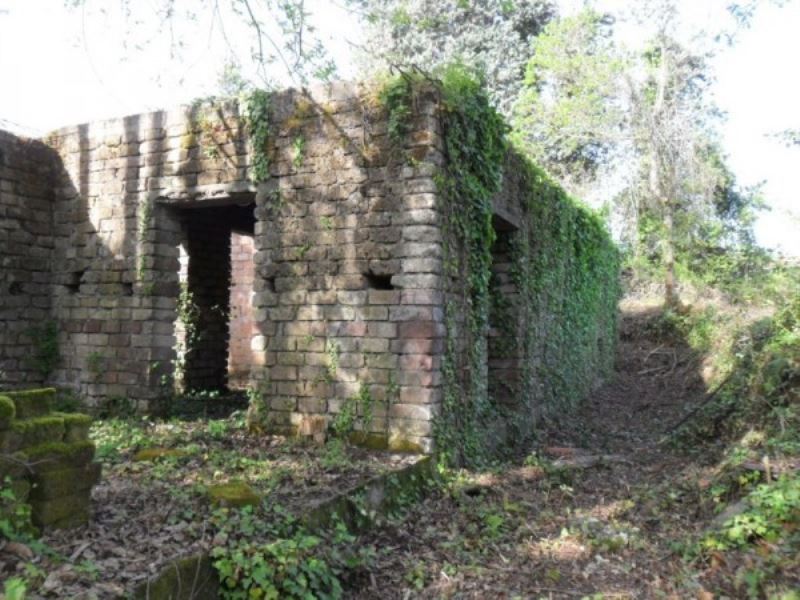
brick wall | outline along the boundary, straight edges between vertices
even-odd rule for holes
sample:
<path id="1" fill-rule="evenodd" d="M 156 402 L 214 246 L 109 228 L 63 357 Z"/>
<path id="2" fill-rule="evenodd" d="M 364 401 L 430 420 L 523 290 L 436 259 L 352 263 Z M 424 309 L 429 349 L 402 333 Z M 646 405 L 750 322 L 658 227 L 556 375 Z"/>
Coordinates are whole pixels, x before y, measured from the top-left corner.
<path id="1" fill-rule="evenodd" d="M 53 174 L 58 157 L 41 142 L 25 139 L 0 131 L 0 386 L 18 387 L 27 384 L 40 384 L 46 379 L 45 364 L 36 358 L 40 353 L 51 308 L 50 285 L 50 262 L 53 245 L 52 225 L 53 191 Z"/>
<path id="2" fill-rule="evenodd" d="M 271 429 L 297 430 L 309 415 L 331 419 L 357 394 L 371 397 L 373 420 L 365 426 L 371 444 L 398 449 L 430 451 L 433 422 L 443 396 L 443 355 L 448 334 L 456 348 L 454 370 L 466 393 L 486 393 L 505 405 L 524 396 L 528 408 L 538 399 L 537 366 L 546 352 L 547 332 L 559 325 L 547 315 L 531 314 L 516 296 L 511 273 L 514 239 L 526 239 L 535 250 L 536 224 L 529 221 L 527 184 L 511 167 L 494 207 L 500 235 L 494 250 L 494 292 L 509 299 L 509 316 L 472 340 L 465 323 L 463 268 L 449 278 L 442 267 L 446 245 L 454 258 L 460 240 L 444 238 L 451 208 L 442 205 L 434 178 L 444 162 L 437 94 L 423 90 L 416 92 L 411 130 L 402 144 L 388 138 L 386 114 L 376 106 L 371 91 L 347 84 L 334 84 L 307 92 L 292 90 L 272 95 L 268 145 L 270 179 L 256 186 L 249 177 L 254 154 L 236 103 L 147 114 L 58 130 L 40 144 L 0 133 L 0 258 L 3 269 L 0 281 L 0 363 L 4 385 L 22 385 L 42 378 L 22 357 L 32 351 L 25 329 L 48 318 L 57 323 L 61 360 L 47 381 L 76 390 L 94 407 L 120 395 L 143 407 L 172 390 L 177 348 L 184 336 L 177 309 L 181 283 L 187 284 L 202 312 L 198 344 L 185 355 L 187 388 L 248 385 L 261 391 Z M 468 355 L 473 348 L 486 348 L 487 363 L 471 378 Z M 445 304 L 457 307 L 446 332 Z M 482 381 L 483 390 L 468 390 L 473 381 Z"/>
<path id="3" fill-rule="evenodd" d="M 241 232 L 233 231 L 231 235 L 231 272 L 229 333 L 228 374 L 228 386 L 241 389 L 248 386 L 253 359 L 251 347 L 252 339 L 255 333 L 255 311 L 253 307 L 253 299 L 255 276 L 255 248 L 253 235 Z"/>

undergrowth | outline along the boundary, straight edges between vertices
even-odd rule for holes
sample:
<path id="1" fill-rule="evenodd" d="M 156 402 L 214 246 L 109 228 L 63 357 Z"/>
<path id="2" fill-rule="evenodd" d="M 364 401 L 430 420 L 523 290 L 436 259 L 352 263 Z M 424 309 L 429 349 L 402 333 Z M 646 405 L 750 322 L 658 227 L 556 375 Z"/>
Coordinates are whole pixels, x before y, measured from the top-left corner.
<path id="1" fill-rule="evenodd" d="M 689 557 L 705 565 L 727 562 L 737 565 L 734 588 L 750 597 L 789 598 L 787 574 L 797 572 L 800 567 L 800 380 L 800 297 L 795 296 L 772 316 L 755 319 L 746 324 L 710 309 L 678 315 L 667 313 L 660 323 L 663 332 L 680 335 L 705 356 L 716 374 L 713 389 L 696 411 L 675 434 L 676 443 L 700 453 L 710 453 L 718 458 L 712 479 L 703 491 L 699 503 L 714 507 L 719 514 L 690 548 Z"/>

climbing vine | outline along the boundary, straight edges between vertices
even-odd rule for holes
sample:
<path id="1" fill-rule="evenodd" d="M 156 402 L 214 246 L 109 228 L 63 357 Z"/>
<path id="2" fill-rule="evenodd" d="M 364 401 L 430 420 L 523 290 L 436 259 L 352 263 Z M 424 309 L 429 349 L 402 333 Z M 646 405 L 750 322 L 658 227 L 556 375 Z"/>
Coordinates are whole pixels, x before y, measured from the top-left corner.
<path id="1" fill-rule="evenodd" d="M 176 308 L 178 321 L 182 329 L 182 335 L 177 337 L 175 348 L 175 358 L 173 364 L 173 376 L 175 383 L 182 388 L 186 385 L 186 371 L 188 356 L 200 341 L 201 335 L 199 329 L 200 309 L 194 300 L 194 296 L 189 287 L 188 282 L 181 282 Z"/>
<path id="2" fill-rule="evenodd" d="M 571 408 L 573 402 L 585 396 L 598 374 L 610 369 L 616 320 L 618 258 L 601 219 L 568 197 L 546 174 L 511 148 L 506 138 L 508 126 L 494 109 L 478 77 L 464 65 L 454 65 L 438 74 L 438 81 L 419 74 L 403 74 L 386 84 L 380 96 L 387 110 L 389 137 L 396 142 L 411 132 L 415 87 L 432 86 L 439 97 L 443 146 L 446 159 L 436 178 L 442 216 L 446 338 L 443 365 L 444 390 L 442 408 L 435 424 L 435 445 L 443 463 L 476 464 L 486 461 L 497 449 L 491 433 L 501 420 L 513 434 L 505 436 L 520 443 L 529 441 L 535 418 Z M 493 224 L 493 200 L 503 193 L 522 200 L 523 212 L 519 229 L 510 236 L 512 278 L 519 296 L 512 305 L 504 298 L 492 297 L 492 251 L 496 236 Z M 504 336 L 497 343 L 519 357 L 521 374 L 512 415 L 491 398 L 488 379 L 488 337 L 490 322 Z"/>
<path id="3" fill-rule="evenodd" d="M 49 320 L 41 324 L 30 328 L 28 332 L 33 345 L 32 364 L 44 380 L 57 368 L 60 359 L 60 351 L 58 337 L 58 326 L 55 321 Z"/>
<path id="4" fill-rule="evenodd" d="M 494 419 L 495 409 L 488 395 L 487 346 L 485 342 L 489 324 L 492 247 L 495 237 L 492 221 L 492 199 L 501 189 L 503 160 L 507 148 L 505 139 L 506 125 L 493 108 L 479 80 L 463 67 L 454 65 L 442 74 L 442 119 L 447 166 L 437 179 L 445 213 L 445 275 L 450 285 L 445 310 L 449 336 L 444 362 L 445 387 L 442 414 L 436 425 L 437 446 L 446 462 L 477 463 L 483 458 L 484 425 Z M 466 350 L 467 369 L 458 369 L 458 343 Z M 458 323 L 461 314 L 465 317 Z"/>
<path id="5" fill-rule="evenodd" d="M 266 181 L 269 177 L 269 168 L 270 164 L 268 150 L 268 143 L 270 132 L 269 120 L 271 107 L 271 95 L 268 91 L 256 89 L 247 95 L 244 102 L 245 116 L 253 151 L 251 177 L 254 183 L 260 183 Z"/>

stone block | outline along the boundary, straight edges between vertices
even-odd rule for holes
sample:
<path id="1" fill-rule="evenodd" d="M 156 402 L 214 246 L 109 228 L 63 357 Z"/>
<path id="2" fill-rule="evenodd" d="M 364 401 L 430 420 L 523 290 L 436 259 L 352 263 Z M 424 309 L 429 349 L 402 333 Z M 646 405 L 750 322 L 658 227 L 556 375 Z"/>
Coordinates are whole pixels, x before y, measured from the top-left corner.
<path id="1" fill-rule="evenodd" d="M 63 441 L 65 429 L 63 417 L 48 415 L 40 417 L 19 420 L 15 420 L 12 424 L 12 431 L 19 435 L 22 441 L 22 447 L 26 448 L 54 441 Z"/>
<path id="2" fill-rule="evenodd" d="M 3 395 L 11 399 L 15 406 L 16 419 L 25 419 L 44 416 L 51 412 L 55 401 L 56 393 L 55 388 L 44 388 L 40 389 L 3 392 Z"/>
<path id="3" fill-rule="evenodd" d="M 216 506 L 227 507 L 236 507 L 253 506 L 261 503 L 261 498 L 247 483 L 240 481 L 232 481 L 227 483 L 223 484 L 209 486 L 207 492 L 212 504 Z"/>
<path id="4" fill-rule="evenodd" d="M 49 500 L 72 495 L 88 490 L 99 482 L 101 475 L 101 463 L 89 463 L 79 467 L 62 469 L 35 474 L 32 478 L 33 485 L 30 496 L 32 500 L 38 501 Z"/>
<path id="5" fill-rule="evenodd" d="M 14 402 L 8 396 L 0 395 L 0 431 L 8 429 L 16 414 L 16 410 Z"/>
<path id="6" fill-rule="evenodd" d="M 84 465 L 92 461 L 96 447 L 89 440 L 71 443 L 57 442 L 49 442 L 29 448 L 25 448 L 24 455 L 30 463 L 34 474 L 36 474 Z"/>
<path id="7" fill-rule="evenodd" d="M 68 527 L 88 521 L 91 489 L 87 489 L 67 496 L 63 496 L 47 500 L 37 500 L 31 501 L 32 515 L 32 522 L 38 527 Z"/>

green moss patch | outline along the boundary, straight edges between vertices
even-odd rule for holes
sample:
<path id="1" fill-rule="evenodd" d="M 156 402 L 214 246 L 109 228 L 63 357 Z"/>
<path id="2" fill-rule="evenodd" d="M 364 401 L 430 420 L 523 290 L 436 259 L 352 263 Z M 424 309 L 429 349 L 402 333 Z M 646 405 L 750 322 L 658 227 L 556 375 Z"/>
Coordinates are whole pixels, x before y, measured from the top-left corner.
<path id="1" fill-rule="evenodd" d="M 57 392 L 55 388 L 45 388 L 41 389 L 3 392 L 3 395 L 11 399 L 15 406 L 17 419 L 26 419 L 44 416 L 51 412 L 53 409 Z"/>
<path id="2" fill-rule="evenodd" d="M 12 453 L 21 449 L 23 444 L 23 437 L 17 432 L 11 429 L 0 431 L 0 453 Z"/>
<path id="3" fill-rule="evenodd" d="M 424 448 L 419 444 L 405 438 L 399 437 L 394 437 L 389 440 L 389 451 L 412 454 L 424 454 L 425 452 Z"/>
<path id="4" fill-rule="evenodd" d="M 94 443 L 87 441 L 70 443 L 58 442 L 45 443 L 31 448 L 26 448 L 24 452 L 35 474 L 84 465 L 90 462 L 94 456 L 95 448 Z"/>
<path id="5" fill-rule="evenodd" d="M 64 442 L 73 442 L 84 441 L 88 439 L 89 432 L 93 419 L 88 415 L 80 413 L 53 413 L 53 415 L 58 415 L 64 419 Z"/>
<path id="6" fill-rule="evenodd" d="M 158 576 L 138 586 L 134 591 L 132 597 L 136 600 L 166 599 L 183 600 L 216 600 L 220 597 L 218 590 L 220 586 L 219 578 L 208 555 L 198 555 L 183 558 L 172 561 L 163 568 Z"/>
<path id="7" fill-rule="evenodd" d="M 10 428 L 22 438 L 22 448 L 36 446 L 48 442 L 63 440 L 65 430 L 63 417 L 49 415 L 47 416 L 19 420 L 15 420 Z"/>
<path id="8" fill-rule="evenodd" d="M 65 425 L 83 425 L 90 426 L 94 419 L 89 415 L 81 413 L 74 413 L 54 412 L 51 416 L 57 416 L 64 419 Z"/>
<path id="9" fill-rule="evenodd" d="M 132 460 L 137 462 L 146 461 L 154 461 L 158 459 L 167 457 L 178 458 L 184 457 L 190 455 L 187 451 L 179 449 L 169 448 L 156 447 L 139 450 L 134 456 Z"/>
<path id="10" fill-rule="evenodd" d="M 1 484 L 6 477 L 16 478 L 20 477 L 26 473 L 26 467 L 27 457 L 23 454 L 19 452 L 13 453 L 6 453 L 0 452 L 0 482 Z"/>
<path id="11" fill-rule="evenodd" d="M 31 502 L 33 524 L 39 527 L 52 526 L 56 527 L 73 526 L 87 521 L 89 516 L 90 496 L 90 490 L 84 490 L 71 495 L 52 499 Z"/>
<path id="12" fill-rule="evenodd" d="M 35 474 L 32 479 L 34 484 L 30 497 L 35 500 L 49 500 L 72 495 L 89 489 L 99 481 L 101 474 L 101 465 L 97 463 L 90 463 L 80 467 L 49 471 Z"/>
<path id="13" fill-rule="evenodd" d="M 15 406 L 12 400 L 8 396 L 2 395 L 0 398 L 0 430 L 4 430 L 10 425 L 11 421 L 15 418 L 16 412 Z"/>
<path id="14" fill-rule="evenodd" d="M 247 483 L 239 481 L 233 481 L 228 483 L 210 486 L 207 492 L 213 504 L 219 506 L 227 506 L 238 507 L 258 505 L 262 499 Z"/>
<path id="15" fill-rule="evenodd" d="M 374 450 L 386 450 L 389 446 L 388 436 L 386 434 L 365 432 L 361 431 L 353 431 L 348 437 L 348 441 L 352 444 L 362 447 Z"/>

